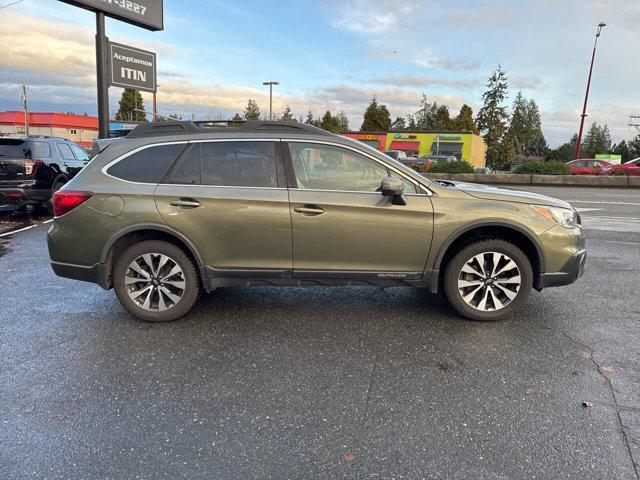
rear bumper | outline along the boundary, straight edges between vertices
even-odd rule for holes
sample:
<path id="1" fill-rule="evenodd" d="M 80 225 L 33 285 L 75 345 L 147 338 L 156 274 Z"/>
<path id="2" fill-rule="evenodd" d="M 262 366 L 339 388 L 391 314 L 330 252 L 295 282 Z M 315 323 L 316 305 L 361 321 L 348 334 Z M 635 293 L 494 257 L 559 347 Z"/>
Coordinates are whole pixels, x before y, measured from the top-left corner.
<path id="1" fill-rule="evenodd" d="M 583 249 L 575 253 L 564 265 L 559 272 L 545 273 L 540 273 L 538 281 L 538 285 L 536 285 L 536 289 L 540 290 L 544 288 L 562 286 L 573 283 L 584 274 L 584 270 L 586 261 L 586 250 Z"/>
<path id="2" fill-rule="evenodd" d="M 17 207 L 32 204 L 39 204 L 50 199 L 51 193 L 51 189 L 32 188 L 0 187 L 0 205 L 5 206 L 13 206 Z"/>
<path id="3" fill-rule="evenodd" d="M 98 284 L 105 289 L 110 289 L 110 284 L 107 269 L 105 264 L 98 263 L 92 266 L 77 265 L 51 261 L 51 265 L 54 272 L 57 276 Z"/>

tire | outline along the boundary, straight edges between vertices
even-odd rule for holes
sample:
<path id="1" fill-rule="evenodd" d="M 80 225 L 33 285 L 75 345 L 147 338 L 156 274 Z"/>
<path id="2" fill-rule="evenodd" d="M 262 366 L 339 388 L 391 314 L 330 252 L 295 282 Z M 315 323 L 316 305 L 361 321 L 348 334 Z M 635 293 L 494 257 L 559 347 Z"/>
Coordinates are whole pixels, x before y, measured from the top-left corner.
<path id="1" fill-rule="evenodd" d="M 140 242 L 129 247 L 116 259 L 113 271 L 113 284 L 117 297 L 127 310 L 142 320 L 153 322 L 166 322 L 175 320 L 186 314 L 192 307 L 199 296 L 200 284 L 194 264 L 182 249 L 170 243 L 157 240 L 149 240 Z"/>
<path id="2" fill-rule="evenodd" d="M 489 239 L 469 244 L 458 251 L 447 265 L 443 281 L 444 293 L 451 306 L 462 316 L 469 319 L 481 321 L 496 321 L 511 315 L 527 301 L 531 292 L 533 280 L 532 266 L 527 256 L 515 245 L 507 241 L 499 239 Z"/>

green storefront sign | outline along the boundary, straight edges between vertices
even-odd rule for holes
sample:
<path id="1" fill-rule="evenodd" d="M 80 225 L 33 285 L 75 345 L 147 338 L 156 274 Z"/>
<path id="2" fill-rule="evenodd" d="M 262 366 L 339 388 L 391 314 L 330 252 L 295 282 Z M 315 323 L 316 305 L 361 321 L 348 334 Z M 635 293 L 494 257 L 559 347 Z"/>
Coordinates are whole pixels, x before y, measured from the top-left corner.
<path id="1" fill-rule="evenodd" d="M 605 160 L 615 164 L 620 164 L 622 159 L 622 156 L 617 154 L 596 154 L 595 157 L 596 159 Z"/>

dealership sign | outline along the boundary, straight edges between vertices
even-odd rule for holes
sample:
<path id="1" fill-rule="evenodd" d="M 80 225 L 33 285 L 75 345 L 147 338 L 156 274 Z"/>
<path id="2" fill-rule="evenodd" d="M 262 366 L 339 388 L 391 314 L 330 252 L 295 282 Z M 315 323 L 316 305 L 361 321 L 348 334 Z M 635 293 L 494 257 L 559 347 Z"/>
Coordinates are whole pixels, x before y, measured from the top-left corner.
<path id="1" fill-rule="evenodd" d="M 129 88 L 141 91 L 156 92 L 156 54 L 151 52 L 128 46 L 116 43 L 109 42 L 109 85 L 118 87 Z"/>
<path id="2" fill-rule="evenodd" d="M 141 27 L 152 31 L 163 30 L 163 0 L 59 0 L 69 4 L 96 12 L 100 12 L 115 19 Z"/>

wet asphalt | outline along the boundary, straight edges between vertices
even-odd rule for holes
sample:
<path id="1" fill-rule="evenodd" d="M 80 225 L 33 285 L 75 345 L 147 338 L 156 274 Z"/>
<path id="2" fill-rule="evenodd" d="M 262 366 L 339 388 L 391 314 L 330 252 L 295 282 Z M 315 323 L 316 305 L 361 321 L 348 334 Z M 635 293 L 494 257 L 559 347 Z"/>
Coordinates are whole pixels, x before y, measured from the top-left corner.
<path id="1" fill-rule="evenodd" d="M 640 274 L 640 191 L 607 190 L 611 197 L 596 197 L 594 190 L 564 189 L 535 190 L 567 199 L 604 202 L 578 205 L 587 228 L 589 258 L 585 276 L 572 286 L 535 293 L 525 307 L 510 320 L 488 324 L 460 320 L 439 296 L 407 288 L 228 288 L 204 296 L 187 318 L 170 324 L 146 324 L 131 317 L 118 303 L 112 290 L 56 277 L 48 267 L 45 224 L 0 240 L 0 346 L 0 479 L 126 479 L 131 478 L 290 479 L 334 478 L 551 479 L 637 479 L 640 465 Z"/>

